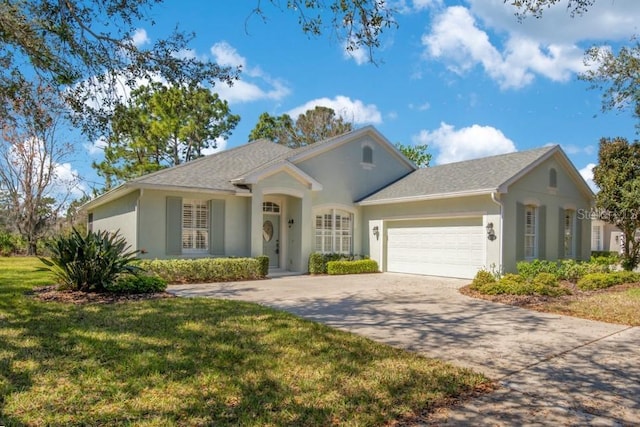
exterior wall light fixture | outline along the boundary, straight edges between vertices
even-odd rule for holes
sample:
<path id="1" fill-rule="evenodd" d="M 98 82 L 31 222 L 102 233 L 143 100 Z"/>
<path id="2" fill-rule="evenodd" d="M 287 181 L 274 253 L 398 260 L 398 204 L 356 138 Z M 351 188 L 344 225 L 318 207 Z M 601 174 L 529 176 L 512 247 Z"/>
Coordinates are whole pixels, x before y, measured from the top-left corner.
<path id="1" fill-rule="evenodd" d="M 497 238 L 497 237 L 494 230 L 494 224 L 491 222 L 486 225 L 487 236 L 488 240 L 493 241 Z"/>

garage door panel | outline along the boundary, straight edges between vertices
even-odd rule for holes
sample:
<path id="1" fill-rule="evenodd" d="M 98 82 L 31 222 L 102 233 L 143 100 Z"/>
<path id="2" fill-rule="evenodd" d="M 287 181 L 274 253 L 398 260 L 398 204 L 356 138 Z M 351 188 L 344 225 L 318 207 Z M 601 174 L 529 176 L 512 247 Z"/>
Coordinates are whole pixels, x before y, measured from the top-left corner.
<path id="1" fill-rule="evenodd" d="M 485 233 L 482 226 L 462 225 L 458 226 L 452 225 L 441 226 L 441 224 L 432 225 L 404 227 L 400 225 L 387 228 L 387 270 L 391 272 L 398 272 L 470 278 L 474 276 L 478 269 L 483 267 L 485 262 Z"/>

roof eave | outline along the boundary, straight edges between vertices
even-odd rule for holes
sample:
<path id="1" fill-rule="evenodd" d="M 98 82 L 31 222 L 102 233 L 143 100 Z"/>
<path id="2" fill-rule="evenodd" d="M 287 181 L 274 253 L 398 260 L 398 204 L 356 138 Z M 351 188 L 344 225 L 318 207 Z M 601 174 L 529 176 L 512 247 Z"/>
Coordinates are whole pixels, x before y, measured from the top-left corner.
<path id="1" fill-rule="evenodd" d="M 414 196 L 391 198 L 376 200 L 364 200 L 357 203 L 358 205 L 363 206 L 381 205 L 399 203 L 404 203 L 424 201 L 443 199 L 462 197 L 467 197 L 485 195 L 489 195 L 493 193 L 500 192 L 499 189 L 493 188 L 481 189 L 477 190 L 435 194 Z"/>
<path id="2" fill-rule="evenodd" d="M 82 205 L 81 211 L 87 211 L 103 205 L 126 195 L 134 191 L 147 189 L 151 190 L 168 191 L 194 193 L 201 193 L 215 195 L 237 195 L 239 196 L 250 195 L 250 190 L 238 188 L 234 190 L 224 189 L 217 189 L 182 186 L 173 186 L 162 184 L 134 183 L 125 183 L 106 193 Z"/>
<path id="3" fill-rule="evenodd" d="M 245 184 L 252 185 L 256 184 L 261 180 L 280 172 L 288 173 L 300 182 L 307 186 L 313 191 L 319 191 L 323 189 L 323 185 L 306 173 L 294 165 L 287 161 L 282 161 L 261 170 L 254 171 L 248 175 L 231 180 L 232 183 L 237 184 Z"/>

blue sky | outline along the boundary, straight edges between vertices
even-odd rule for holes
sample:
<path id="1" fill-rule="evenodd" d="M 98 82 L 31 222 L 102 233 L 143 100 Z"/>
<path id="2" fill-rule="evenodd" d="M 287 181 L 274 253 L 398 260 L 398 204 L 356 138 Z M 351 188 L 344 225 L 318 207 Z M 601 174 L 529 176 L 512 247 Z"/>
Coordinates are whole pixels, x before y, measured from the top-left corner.
<path id="1" fill-rule="evenodd" d="M 325 36 L 310 38 L 302 34 L 295 14 L 261 1 L 268 21 L 250 14 L 255 1 L 189 1 L 169 0 L 150 10 L 155 26 L 141 25 L 134 40 L 141 45 L 151 43 L 176 28 L 197 33 L 186 54 L 207 58 L 223 65 L 242 66 L 241 78 L 232 88 L 220 83 L 213 90 L 229 102 L 232 113 L 241 115 L 241 122 L 227 141 L 219 141 L 219 150 L 245 144 L 262 111 L 277 115 L 288 113 L 295 116 L 316 105 L 326 105 L 357 126 L 373 124 L 391 141 L 407 144 L 427 143 L 433 156 L 432 165 L 554 144 L 560 144 L 584 177 L 589 178 L 589 170 L 597 160 L 597 148 L 600 137 L 622 136 L 632 139 L 636 138 L 632 113 L 601 112 L 601 94 L 577 79 L 577 73 L 584 70 L 583 51 L 594 44 L 617 47 L 639 32 L 640 2 L 636 0 L 601 0 L 584 16 L 571 18 L 564 3 L 546 11 L 542 19 L 529 18 L 519 24 L 512 8 L 500 0 L 441 1 L 437 0 L 387 0 L 402 12 L 396 16 L 400 28 L 386 32 L 380 49 L 375 52 L 379 65 L 369 63 L 364 52 L 345 53 L 343 42 L 328 27 Z M 100 158 L 99 142 L 85 142 L 71 166 L 90 182 L 101 182 L 89 165 Z"/>

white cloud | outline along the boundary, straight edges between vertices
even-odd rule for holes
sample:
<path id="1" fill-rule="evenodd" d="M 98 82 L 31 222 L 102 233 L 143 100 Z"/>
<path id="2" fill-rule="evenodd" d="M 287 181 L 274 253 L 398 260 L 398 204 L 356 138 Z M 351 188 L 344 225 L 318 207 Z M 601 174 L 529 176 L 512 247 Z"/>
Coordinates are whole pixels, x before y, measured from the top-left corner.
<path id="1" fill-rule="evenodd" d="M 83 146 L 87 152 L 91 157 L 95 157 L 102 154 L 107 144 L 104 137 L 100 137 L 92 143 L 87 143 L 83 144 Z"/>
<path id="2" fill-rule="evenodd" d="M 469 0 L 471 12 L 481 20 L 485 26 L 500 32 L 534 39 L 540 43 L 547 44 L 572 44 L 582 41 L 607 40 L 627 40 L 638 32 L 640 19 L 640 2 L 633 0 L 598 1 L 590 7 L 588 12 L 580 16 L 571 17 L 564 1 L 544 10 L 541 20 L 529 17 L 519 22 L 514 14 L 516 10 L 510 3 L 503 0 Z"/>
<path id="3" fill-rule="evenodd" d="M 136 47 L 140 47 L 151 42 L 145 29 L 139 28 L 140 29 L 136 29 L 132 36 L 132 39 L 131 39 L 133 43 Z"/>
<path id="4" fill-rule="evenodd" d="M 571 144 L 565 145 L 566 144 L 561 144 L 563 150 L 568 154 L 580 154 L 593 155 L 597 148 L 593 145 L 579 146 Z"/>
<path id="5" fill-rule="evenodd" d="M 368 63 L 370 59 L 370 56 L 366 49 L 361 46 L 353 50 L 347 50 L 347 43 L 345 42 L 342 47 L 343 49 L 343 57 L 346 59 L 353 59 L 357 65 L 362 65 Z"/>
<path id="6" fill-rule="evenodd" d="M 230 85 L 225 82 L 221 82 L 215 87 L 215 91 L 219 94 L 221 98 L 226 100 L 231 104 L 235 103 L 250 102 L 267 99 L 270 100 L 279 100 L 289 95 L 291 92 L 290 88 L 282 81 L 271 77 L 258 67 L 248 67 L 248 62 L 246 58 L 240 55 L 236 49 L 224 40 L 214 44 L 211 48 L 211 53 L 218 64 L 222 66 L 237 67 L 242 67 L 242 73 L 239 80 L 235 81 Z"/>
<path id="7" fill-rule="evenodd" d="M 554 81 L 567 81 L 573 73 L 584 70 L 583 57 L 583 50 L 576 45 L 568 44 L 551 44 L 543 46 L 533 39 L 522 36 L 513 36 L 508 39 L 502 53 L 492 43 L 488 33 L 481 29 L 469 9 L 461 6 L 456 6 L 448 8 L 436 17 L 430 32 L 422 37 L 426 57 L 444 61 L 450 70 L 461 75 L 478 65 L 482 66 L 487 74 L 498 83 L 502 89 L 521 88 L 531 83 L 537 73 Z"/>
<path id="8" fill-rule="evenodd" d="M 68 191 L 70 195 L 76 198 L 80 197 L 87 193 L 88 189 L 86 187 L 79 179 L 78 171 L 72 167 L 70 163 L 62 163 L 57 165 L 56 163 L 54 171 L 55 177 L 52 184 L 52 192 L 59 194 L 64 194 Z"/>
<path id="9" fill-rule="evenodd" d="M 267 89 L 263 89 L 257 84 L 243 80 L 233 81 L 231 86 L 224 82 L 220 82 L 213 90 L 219 94 L 220 98 L 226 100 L 231 104 L 236 103 L 250 102 L 267 99 L 270 100 L 279 100 L 289 95 L 291 91 L 285 83 L 275 80 L 267 80 L 271 87 Z"/>
<path id="10" fill-rule="evenodd" d="M 437 7 L 442 6 L 443 3 L 442 0 L 398 0 L 391 3 L 391 7 L 399 12 L 404 14 L 420 12 L 426 10 Z"/>
<path id="11" fill-rule="evenodd" d="M 237 67 L 241 67 L 246 70 L 246 58 L 240 55 L 235 48 L 225 41 L 221 41 L 213 45 L 210 50 L 217 64 L 221 66 Z"/>
<path id="12" fill-rule="evenodd" d="M 352 122 L 357 125 L 360 124 L 378 124 L 382 123 L 382 116 L 377 107 L 373 104 L 365 105 L 361 100 L 353 100 L 348 97 L 338 95 L 334 99 L 324 98 L 320 98 L 312 100 L 287 112 L 294 120 L 301 114 L 318 106 L 327 107 L 333 109 L 338 116 L 342 117 L 345 121 Z"/>
<path id="13" fill-rule="evenodd" d="M 412 138 L 415 144 L 428 144 L 430 148 L 436 149 L 435 163 L 442 164 L 517 151 L 514 143 L 499 130 L 490 126 L 474 125 L 456 130 L 452 125 L 442 122 L 439 128 L 433 131 L 423 130 Z"/>
<path id="14" fill-rule="evenodd" d="M 409 107 L 409 109 L 415 109 L 419 111 L 425 111 L 430 109 L 431 107 L 430 103 L 428 102 L 424 102 L 424 103 L 417 105 L 416 105 L 412 103 L 408 105 Z"/>
<path id="15" fill-rule="evenodd" d="M 598 188 L 597 186 L 593 180 L 593 168 L 597 165 L 593 163 L 590 163 L 578 171 L 580 174 L 594 192 L 598 192 Z"/>
<path id="16" fill-rule="evenodd" d="M 214 141 L 216 141 L 216 147 L 214 148 L 207 148 L 202 150 L 202 154 L 204 155 L 208 155 L 216 153 L 225 150 L 227 146 L 227 140 L 223 138 L 218 138 Z"/>

